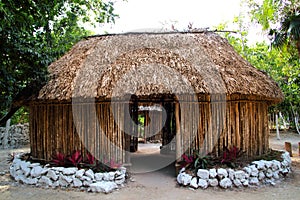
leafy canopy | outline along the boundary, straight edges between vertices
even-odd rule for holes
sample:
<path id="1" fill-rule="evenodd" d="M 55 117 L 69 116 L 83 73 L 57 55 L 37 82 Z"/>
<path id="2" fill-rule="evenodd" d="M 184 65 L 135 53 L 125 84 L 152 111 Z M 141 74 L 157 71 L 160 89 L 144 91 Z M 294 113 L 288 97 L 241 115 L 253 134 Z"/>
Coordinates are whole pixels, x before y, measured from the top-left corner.
<path id="1" fill-rule="evenodd" d="M 66 52 L 80 39 L 91 34 L 91 32 L 85 30 L 81 24 L 88 23 L 95 26 L 100 23 L 114 22 L 114 18 L 118 16 L 114 12 L 113 3 L 100 0 L 8 0 L 0 0 L 0 66 L 0 118 L 11 111 L 15 110 L 22 105 L 32 94 L 36 93 L 47 80 L 47 66 Z"/>

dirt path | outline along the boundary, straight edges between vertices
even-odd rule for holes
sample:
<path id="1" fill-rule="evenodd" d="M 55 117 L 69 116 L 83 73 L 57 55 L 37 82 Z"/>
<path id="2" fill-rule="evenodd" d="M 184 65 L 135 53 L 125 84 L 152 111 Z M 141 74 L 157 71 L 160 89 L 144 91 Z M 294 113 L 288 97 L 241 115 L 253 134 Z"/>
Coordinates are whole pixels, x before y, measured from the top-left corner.
<path id="1" fill-rule="evenodd" d="M 275 135 L 271 133 L 270 142 L 270 147 L 277 149 L 283 149 L 285 140 L 293 143 L 294 156 L 293 158 L 293 174 L 283 182 L 274 186 L 265 186 L 250 188 L 226 190 L 210 188 L 206 190 L 202 190 L 200 189 L 192 191 L 187 188 L 178 187 L 173 173 L 174 173 L 172 166 L 164 167 L 166 168 L 154 172 L 138 174 L 133 174 L 134 182 L 130 182 L 123 188 L 110 194 L 96 194 L 71 190 L 51 189 L 36 188 L 29 186 L 15 183 L 14 181 L 10 180 L 8 173 L 8 166 L 6 162 L 8 152 L 14 152 L 17 150 L 0 150 L 0 173 L 6 172 L 0 175 L 0 200 L 16 200 L 21 199 L 44 200 L 60 199 L 64 200 L 101 199 L 116 199 L 120 200 L 127 199 L 153 199 L 157 200 L 162 199 L 209 199 L 214 200 L 223 199 L 245 200 L 276 199 L 295 200 L 300 199 L 300 158 L 298 155 L 298 149 L 297 145 L 300 140 L 300 136 L 293 133 L 288 134 L 281 134 L 282 141 L 276 140 Z M 26 149 L 18 149 L 18 151 L 29 150 L 25 148 Z"/>

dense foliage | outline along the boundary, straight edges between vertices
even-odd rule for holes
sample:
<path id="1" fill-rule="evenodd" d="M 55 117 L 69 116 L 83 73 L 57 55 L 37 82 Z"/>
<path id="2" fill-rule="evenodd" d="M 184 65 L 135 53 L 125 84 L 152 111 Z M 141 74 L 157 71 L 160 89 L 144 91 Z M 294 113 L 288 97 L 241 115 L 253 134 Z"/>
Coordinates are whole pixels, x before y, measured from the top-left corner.
<path id="1" fill-rule="evenodd" d="M 299 6 L 299 1 L 264 0 L 259 3 L 253 0 L 244 1 L 249 9 L 249 15 L 252 20 L 253 21 L 260 24 L 262 29 L 267 36 L 270 32 L 274 35 L 269 35 L 271 46 L 267 41 L 250 44 L 247 40 L 249 32 L 249 24 L 244 22 L 245 18 L 242 16 L 237 17 L 234 22 L 235 27 L 238 27 L 238 34 L 224 33 L 224 35 L 239 53 L 254 66 L 261 70 L 265 71 L 269 75 L 279 84 L 285 96 L 284 102 L 270 109 L 270 112 L 281 112 L 287 121 L 294 127 L 298 123 L 299 125 L 300 101 L 300 66 L 297 45 L 299 39 L 300 27 L 300 21 L 294 21 L 289 24 L 293 27 L 287 29 L 283 23 L 288 19 L 295 19 L 294 17 L 299 11 Z M 285 38 L 279 45 L 277 37 L 281 37 L 277 34 L 282 34 L 289 37 Z M 228 29 L 228 24 L 221 24 L 217 29 Z M 277 46 L 281 48 L 273 48 Z"/>
<path id="2" fill-rule="evenodd" d="M 83 37 L 92 34 L 81 26 L 86 23 L 93 25 L 97 23 L 104 23 L 113 21 L 115 16 L 112 2 L 105 2 L 101 0 L 45 0 L 41 1 L 31 0 L 1 0 L 0 3 L 0 66 L 0 119 L 2 119 L 2 123 L 12 116 L 9 113 L 13 113 L 21 107 L 26 101 L 29 98 L 36 93 L 47 80 L 47 66 L 66 52 L 75 43 Z M 2 118 L 5 114 L 9 114 L 6 118 Z"/>
<path id="3" fill-rule="evenodd" d="M 262 25 L 263 30 L 269 30 L 269 37 L 272 41 L 272 45 L 276 47 L 283 47 L 288 46 L 286 47 L 296 48 L 300 59 L 300 0 L 263 0 L 261 4 L 253 0 L 249 0 L 248 4 L 251 9 L 250 13 L 252 14 L 252 19 L 256 21 Z"/>

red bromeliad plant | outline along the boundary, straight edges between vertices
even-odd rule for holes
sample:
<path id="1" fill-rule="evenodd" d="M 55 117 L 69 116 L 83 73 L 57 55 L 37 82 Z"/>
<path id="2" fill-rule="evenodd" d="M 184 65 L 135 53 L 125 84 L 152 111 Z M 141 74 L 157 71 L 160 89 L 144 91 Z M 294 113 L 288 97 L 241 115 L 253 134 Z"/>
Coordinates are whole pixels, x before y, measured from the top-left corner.
<path id="1" fill-rule="evenodd" d="M 182 157 L 183 161 L 181 163 L 181 168 L 185 167 L 186 168 L 190 166 L 194 161 L 194 157 L 192 155 L 190 156 L 185 155 L 187 154 L 183 154 Z"/>
<path id="2" fill-rule="evenodd" d="M 236 166 L 236 162 L 239 157 L 243 154 L 243 151 L 237 147 L 235 146 L 231 147 L 229 150 L 227 147 L 223 153 L 223 156 L 221 162 L 221 164 L 225 164 L 229 167 L 231 167 L 235 168 Z"/>
<path id="3" fill-rule="evenodd" d="M 89 168 L 96 172 L 105 172 L 115 170 L 121 167 L 122 166 L 119 162 L 118 164 L 114 159 L 107 160 L 109 159 L 104 159 L 103 162 L 98 161 L 90 152 L 87 152 L 85 161 L 83 158 L 80 151 L 75 151 L 72 155 L 68 156 L 65 156 L 65 155 L 61 153 L 57 153 L 50 162 L 51 165 L 56 166 L 64 167 L 68 167 Z"/>
<path id="4" fill-rule="evenodd" d="M 94 165 L 96 162 L 96 160 L 94 156 L 89 152 L 87 152 L 86 157 L 87 157 L 84 163 L 91 165 Z"/>
<path id="5" fill-rule="evenodd" d="M 80 151 L 75 151 L 71 156 L 67 157 L 67 159 L 70 164 L 71 165 L 75 167 L 78 167 L 79 165 L 82 161 L 82 156 Z"/>
<path id="6" fill-rule="evenodd" d="M 52 160 L 50 162 L 51 165 L 56 166 L 65 166 L 66 164 L 66 158 L 64 154 L 58 152 L 58 153 L 55 154 L 57 155 L 54 155 Z"/>

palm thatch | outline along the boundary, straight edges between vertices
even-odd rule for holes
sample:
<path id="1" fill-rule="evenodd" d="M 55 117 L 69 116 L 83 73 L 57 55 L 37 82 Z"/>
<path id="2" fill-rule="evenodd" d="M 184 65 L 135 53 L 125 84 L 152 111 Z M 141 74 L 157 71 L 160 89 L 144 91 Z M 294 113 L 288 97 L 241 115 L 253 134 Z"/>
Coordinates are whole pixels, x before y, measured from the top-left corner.
<path id="1" fill-rule="evenodd" d="M 43 87 L 39 94 L 38 99 L 43 100 L 69 100 L 75 97 L 82 97 L 109 98 L 122 96 L 128 94 L 134 94 L 138 96 L 146 96 L 158 94 L 184 94 L 188 93 L 205 94 L 218 94 L 250 96 L 265 100 L 275 104 L 283 99 L 283 94 L 276 83 L 265 73 L 255 68 L 238 54 L 228 42 L 227 40 L 212 32 L 204 33 L 185 33 L 151 34 L 147 33 L 133 34 L 108 35 L 91 37 L 79 42 L 64 56 L 49 66 L 50 79 L 47 85 Z"/>

